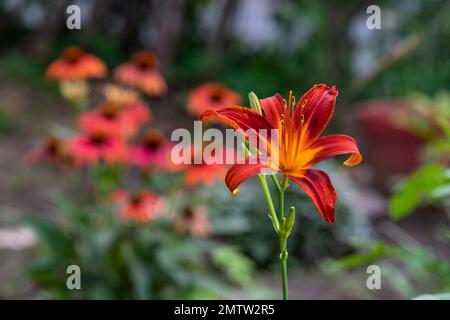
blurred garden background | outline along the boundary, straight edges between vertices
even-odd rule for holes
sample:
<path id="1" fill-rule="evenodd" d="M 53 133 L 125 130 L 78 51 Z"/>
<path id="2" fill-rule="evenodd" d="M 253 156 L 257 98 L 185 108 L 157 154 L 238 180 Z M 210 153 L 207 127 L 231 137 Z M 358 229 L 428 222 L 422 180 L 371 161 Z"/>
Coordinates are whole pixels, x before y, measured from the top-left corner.
<path id="1" fill-rule="evenodd" d="M 150 299 L 279 298 L 280 287 L 278 245 L 257 180 L 246 181 L 239 195 L 233 198 L 224 183 L 225 166 L 175 169 L 164 161 L 172 130 L 179 128 L 191 129 L 199 114 L 193 98 L 216 104 L 226 93 L 231 102 L 249 106 L 247 95 L 252 90 L 262 99 L 278 92 L 286 97 L 291 89 L 298 98 L 316 83 L 336 85 L 339 91 L 335 113 L 327 133 L 346 133 L 356 138 L 364 160 L 360 166 L 350 169 L 343 167 L 341 157 L 321 164 L 331 176 L 338 195 L 335 225 L 327 224 L 300 188 L 288 188 L 287 201 L 297 207 L 297 220 L 288 246 L 291 299 L 408 299 L 429 294 L 447 298 L 450 291 L 450 33 L 450 1 L 392 0 L 377 1 L 235 0 L 106 0 L 86 1 L 0 0 L 0 299 Z M 98 156 L 97 150 L 86 149 L 83 140 L 105 139 L 100 122 L 91 118 L 117 119 L 119 103 L 134 105 L 125 110 L 134 121 L 127 123 L 127 146 L 114 145 L 114 151 Z M 94 60 L 90 76 L 74 76 L 64 64 L 87 57 Z M 370 290 L 366 287 L 367 267 L 374 264 L 382 267 L 381 290 Z M 68 290 L 66 267 L 78 264 L 82 275 L 82 290 Z M 66 8 L 73 3 L 81 9 L 81 30 L 68 30 Z M 368 29 L 366 8 L 375 3 L 381 10 L 381 29 Z M 127 148 L 136 156 L 122 162 L 121 152 Z M 79 153 L 67 156 L 66 145 Z"/>

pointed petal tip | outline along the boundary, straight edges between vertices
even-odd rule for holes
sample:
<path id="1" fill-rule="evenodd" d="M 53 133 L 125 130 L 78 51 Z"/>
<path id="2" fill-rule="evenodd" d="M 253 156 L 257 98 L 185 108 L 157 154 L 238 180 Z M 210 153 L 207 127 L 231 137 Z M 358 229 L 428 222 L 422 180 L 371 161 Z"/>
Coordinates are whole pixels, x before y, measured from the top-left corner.
<path id="1" fill-rule="evenodd" d="M 318 90 L 322 90 L 326 91 L 330 94 L 334 96 L 336 96 L 340 93 L 335 85 L 331 86 L 326 85 L 328 84 L 319 83 L 321 84 L 316 84 L 313 88 L 313 89 Z"/>
<path id="2" fill-rule="evenodd" d="M 237 196 L 239 194 L 240 190 L 240 188 L 237 188 L 232 191 L 232 196 Z"/>
<path id="3" fill-rule="evenodd" d="M 343 165 L 349 167 L 354 167 L 360 164 L 363 160 L 363 158 L 361 154 L 359 153 L 353 153 L 347 160 L 343 162 Z"/>

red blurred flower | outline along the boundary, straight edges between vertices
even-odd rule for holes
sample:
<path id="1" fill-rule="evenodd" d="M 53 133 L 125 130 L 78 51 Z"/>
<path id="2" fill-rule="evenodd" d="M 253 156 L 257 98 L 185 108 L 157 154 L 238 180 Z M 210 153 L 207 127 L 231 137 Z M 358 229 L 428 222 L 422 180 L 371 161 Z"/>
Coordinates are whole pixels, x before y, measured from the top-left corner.
<path id="1" fill-rule="evenodd" d="M 191 159 L 190 163 L 184 166 L 186 170 L 185 177 L 185 184 L 190 187 L 192 187 L 203 184 L 204 185 L 209 186 L 213 185 L 216 181 L 222 180 L 225 176 L 227 171 L 227 167 L 225 164 L 225 158 L 220 160 L 215 163 L 208 164 L 204 162 L 203 155 L 203 151 L 204 147 L 200 148 L 196 147 L 193 144 L 191 147 Z M 199 160 L 197 164 L 194 158 L 199 157 L 200 161 Z"/>
<path id="2" fill-rule="evenodd" d="M 98 118 L 91 118 L 89 122 L 87 120 L 83 128 L 82 132 L 74 137 L 69 141 L 70 151 L 74 159 L 76 164 L 91 164 L 95 165 L 102 161 L 108 164 L 122 162 L 126 160 L 127 152 L 127 146 L 122 136 L 120 131 L 116 128 Z"/>
<path id="3" fill-rule="evenodd" d="M 92 125 L 97 126 L 98 123 L 103 123 L 104 127 L 109 126 L 112 130 L 120 133 L 125 137 L 133 136 L 138 132 L 141 126 L 149 120 L 151 114 L 149 108 L 143 103 L 139 101 L 135 101 L 129 106 L 125 107 L 109 102 L 105 103 L 93 110 L 87 112 L 80 116 L 79 121 L 79 125 L 82 130 L 88 130 Z"/>
<path id="4" fill-rule="evenodd" d="M 172 171 L 176 169 L 172 163 L 170 156 L 171 156 L 171 151 L 173 144 L 165 138 L 164 134 L 159 130 L 154 129 L 147 132 L 140 143 L 132 147 L 129 154 L 129 161 L 132 165 L 136 165 L 144 170 L 155 169 L 164 169 Z"/>
<path id="5" fill-rule="evenodd" d="M 127 85 L 137 87 L 145 93 L 151 96 L 157 96 L 164 95 L 167 91 L 167 85 L 164 79 L 158 70 L 158 61 L 154 54 L 146 50 L 143 50 L 136 53 L 129 62 L 123 64 L 117 67 L 114 73 L 115 80 Z"/>
<path id="6" fill-rule="evenodd" d="M 199 116 L 205 111 L 209 109 L 215 110 L 227 106 L 231 106 L 235 105 L 240 104 L 242 99 L 239 94 L 227 88 L 224 84 L 217 82 L 213 82 L 211 83 L 207 83 L 193 90 L 188 100 L 188 110 L 192 115 Z"/>
<path id="7" fill-rule="evenodd" d="M 150 108 L 141 101 L 139 100 L 138 100 L 133 103 L 123 110 L 125 117 L 127 117 L 130 122 L 134 127 L 135 128 L 139 128 L 144 124 L 151 120 L 151 113 Z"/>
<path id="8" fill-rule="evenodd" d="M 102 78 L 106 76 L 107 72 L 107 68 L 101 59 L 91 54 L 87 53 L 81 48 L 77 46 L 70 46 L 64 50 L 63 55 L 49 65 L 46 71 L 46 78 L 50 80 L 59 81 L 78 80 L 82 80 L 90 78 Z"/>
<path id="9" fill-rule="evenodd" d="M 212 227 L 208 220 L 208 216 L 206 208 L 202 207 L 197 207 L 193 208 L 187 208 L 182 212 L 175 225 L 176 231 L 181 234 L 185 234 L 188 233 L 192 236 L 197 237 L 201 237 L 206 236 L 212 233 Z"/>
<path id="10" fill-rule="evenodd" d="M 131 194 L 124 190 L 119 190 L 110 195 L 110 200 L 118 206 L 121 218 L 128 220 L 134 220 L 143 223 L 151 222 L 157 217 L 162 214 L 165 206 L 164 201 L 162 197 L 152 192 L 146 191 Z"/>
<path id="11" fill-rule="evenodd" d="M 347 166 L 354 166 L 363 161 L 354 139 L 346 135 L 331 135 L 320 137 L 331 118 L 334 111 L 336 97 L 338 93 L 336 87 L 329 87 L 323 84 L 318 84 L 308 91 L 295 107 L 291 96 L 287 104 L 279 94 L 260 100 L 263 115 L 255 111 L 247 108 L 238 106 L 228 107 L 218 110 L 209 110 L 202 115 L 201 120 L 217 119 L 237 129 L 247 130 L 251 129 L 258 134 L 261 129 L 266 129 L 268 133 L 272 129 L 278 129 L 278 137 L 260 137 L 259 142 L 265 142 L 270 159 L 256 155 L 250 156 L 248 163 L 244 164 L 236 164 L 229 170 L 225 179 L 227 186 L 233 194 L 237 194 L 239 184 L 245 180 L 266 170 L 285 174 L 306 192 L 324 219 L 329 223 L 333 223 L 335 218 L 335 209 L 336 193 L 327 174 L 319 170 L 309 169 L 314 165 L 323 160 L 337 155 L 352 154 L 343 164 Z M 271 148 L 275 141 L 277 148 Z"/>
<path id="12" fill-rule="evenodd" d="M 26 154 L 25 159 L 26 163 L 33 164 L 42 160 L 50 162 L 51 164 L 55 164 L 70 163 L 71 159 L 67 146 L 65 142 L 59 138 L 53 136 L 49 136 L 45 142 L 39 147 L 32 150 Z"/>

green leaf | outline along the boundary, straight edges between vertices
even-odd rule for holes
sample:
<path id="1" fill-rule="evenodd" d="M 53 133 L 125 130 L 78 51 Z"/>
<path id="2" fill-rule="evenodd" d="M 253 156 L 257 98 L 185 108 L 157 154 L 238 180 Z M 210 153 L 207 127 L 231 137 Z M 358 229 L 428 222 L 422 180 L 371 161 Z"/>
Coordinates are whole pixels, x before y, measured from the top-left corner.
<path id="1" fill-rule="evenodd" d="M 134 294 L 136 299 L 150 299 L 151 297 L 149 294 L 150 290 L 151 278 L 150 276 L 151 270 L 141 258 L 137 255 L 132 247 L 128 246 L 124 251 L 125 255 L 129 268 L 129 275 L 132 283 Z"/>
<path id="2" fill-rule="evenodd" d="M 443 166 L 436 164 L 430 164 L 421 168 L 400 185 L 396 193 L 391 197 L 389 201 L 390 215 L 393 220 L 398 220 L 407 216 L 420 205 L 422 199 L 430 200 L 432 198 L 432 194 L 434 190 L 444 185 L 446 182 L 445 174 L 446 170 Z"/>
<path id="3" fill-rule="evenodd" d="M 253 262 L 248 258 L 242 254 L 234 247 L 226 246 L 228 247 L 224 247 L 218 248 L 212 252 L 212 258 L 214 263 L 221 269 L 226 273 L 230 280 L 236 283 L 241 285 L 245 285 L 249 284 L 252 280 L 253 271 L 254 267 Z"/>
<path id="4" fill-rule="evenodd" d="M 73 256 L 75 251 L 73 239 L 66 233 L 63 227 L 51 221 L 38 218 L 27 218 L 26 222 L 38 235 L 39 239 L 45 246 L 49 251 L 53 257 L 60 259 L 69 259 Z"/>

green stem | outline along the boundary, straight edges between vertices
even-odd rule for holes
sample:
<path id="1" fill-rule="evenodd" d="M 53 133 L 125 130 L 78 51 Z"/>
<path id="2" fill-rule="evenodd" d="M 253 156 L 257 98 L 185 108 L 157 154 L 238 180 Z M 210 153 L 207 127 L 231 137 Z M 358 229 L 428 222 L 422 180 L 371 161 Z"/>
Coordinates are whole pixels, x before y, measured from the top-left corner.
<path id="1" fill-rule="evenodd" d="M 282 278 L 283 292 L 283 300 L 288 300 L 288 286 L 287 265 L 287 258 L 288 254 L 286 248 L 287 238 L 281 237 L 280 238 L 280 247 L 281 255 L 280 253 L 281 265 Z"/>
<path id="2" fill-rule="evenodd" d="M 267 183 L 265 176 L 261 175 L 258 175 L 269 209 L 269 213 L 275 229 L 278 235 L 280 244 L 280 254 L 282 277 L 283 295 L 283 299 L 286 300 L 288 299 L 288 289 L 287 266 L 287 260 L 288 254 L 286 249 L 287 239 L 288 235 L 284 229 L 285 228 L 284 205 L 284 193 L 287 187 L 287 177 L 283 176 L 281 185 L 279 184 L 277 179 L 275 175 L 271 175 L 272 180 L 277 188 L 279 198 L 278 200 L 279 208 L 278 219 L 273 202 Z"/>
<path id="3" fill-rule="evenodd" d="M 284 193 L 285 189 L 281 188 L 280 188 L 278 193 L 279 199 L 279 220 L 284 222 Z"/>
<path id="4" fill-rule="evenodd" d="M 275 210 L 272 199 L 270 193 L 265 176 L 261 175 L 258 175 L 259 180 L 260 180 L 263 191 L 269 208 L 269 213 L 275 229 L 278 234 L 279 230 L 279 222 L 277 218 Z"/>
<path id="5" fill-rule="evenodd" d="M 287 266 L 287 260 L 288 254 L 286 248 L 288 235 L 283 232 L 279 232 L 280 247 L 280 251 L 281 267 L 282 275 L 283 295 L 283 299 L 286 300 L 288 299 L 288 289 Z M 283 175 L 279 192 L 279 212 L 280 222 L 282 220 L 283 230 L 285 226 L 284 203 L 284 196 L 287 185 L 288 180 L 286 175 Z"/>

